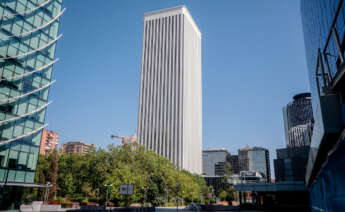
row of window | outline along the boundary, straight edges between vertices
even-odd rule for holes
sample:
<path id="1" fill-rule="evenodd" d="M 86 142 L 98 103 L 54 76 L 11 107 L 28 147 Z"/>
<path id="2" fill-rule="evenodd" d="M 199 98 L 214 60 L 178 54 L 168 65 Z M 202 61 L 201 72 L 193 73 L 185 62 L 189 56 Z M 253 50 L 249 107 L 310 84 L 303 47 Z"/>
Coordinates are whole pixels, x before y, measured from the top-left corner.
<path id="1" fill-rule="evenodd" d="M 24 16 L 27 22 L 33 24 L 31 25 L 35 25 L 32 27 L 37 27 L 47 22 L 57 15 L 60 10 L 62 4 L 56 1 L 51 1 L 51 2 L 44 6 Z M 2 10 L 0 10 L 0 17 L 6 16 L 11 18 L 13 18 L 11 17 L 25 19 L 21 16 L 25 14 L 23 13 L 30 10 L 33 8 L 35 8 L 40 5 L 44 2 L 48 1 L 46 0 L 42 2 L 34 4 L 30 1 L 16 1 L 8 2 L 4 4 Z M 31 16 L 35 16 L 39 17 L 38 19 L 34 20 Z M 21 14 L 19 15 L 13 16 L 12 14 Z"/>
<path id="2" fill-rule="evenodd" d="M 2 62 L 0 58 L 0 71 L 2 78 L 7 79 L 9 79 L 13 77 L 20 76 L 25 73 L 33 71 L 43 67 L 44 66 L 51 63 L 53 59 L 50 59 L 41 55 L 37 54 L 36 58 L 31 58 L 27 60 L 21 61 L 23 60 L 12 59 L 2 60 Z M 45 79 L 50 80 L 51 76 L 51 71 L 52 67 L 50 66 L 41 71 L 35 73 L 34 72 L 35 76 L 39 76 L 45 78 Z M 0 52 L 1 54 L 1 49 Z M 43 59 L 44 61 L 41 60 Z"/>
<path id="3" fill-rule="evenodd" d="M 35 173 L 34 171 L 20 171 L 1 169 L 0 167 L 0 182 L 17 182 L 34 183 Z"/>

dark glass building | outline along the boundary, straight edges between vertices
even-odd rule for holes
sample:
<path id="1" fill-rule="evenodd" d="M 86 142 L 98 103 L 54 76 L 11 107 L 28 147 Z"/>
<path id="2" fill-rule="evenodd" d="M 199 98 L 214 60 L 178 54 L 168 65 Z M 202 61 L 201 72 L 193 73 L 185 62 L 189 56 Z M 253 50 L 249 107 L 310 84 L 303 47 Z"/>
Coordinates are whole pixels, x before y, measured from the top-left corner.
<path id="1" fill-rule="evenodd" d="M 230 162 L 231 168 L 231 173 L 234 174 L 239 174 L 240 172 L 239 159 L 238 155 L 232 155 L 228 154 L 226 159 L 229 164 Z"/>
<path id="2" fill-rule="evenodd" d="M 304 146 L 302 147 L 287 148 L 281 149 L 277 149 L 277 159 L 274 160 L 275 180 L 277 182 L 285 182 L 300 181 L 304 182 L 305 179 L 306 167 L 308 159 L 308 156 L 310 148 L 309 146 Z"/>
<path id="3" fill-rule="evenodd" d="M 51 103 L 48 99 L 49 92 L 49 88 L 56 81 L 52 81 L 52 73 L 53 65 L 59 60 L 54 58 L 56 43 L 61 37 L 58 33 L 59 19 L 65 10 L 61 10 L 62 0 L 1 0 L 0 3 L 0 184 L 7 185 L 8 189 L 21 187 L 11 185 L 33 184 L 34 180 L 37 162 L 40 146 L 42 129 L 46 127 L 45 120 L 46 107 Z M 1 190 L 0 195 L 0 202 L 1 208 L 6 208 L 5 203 L 11 204 L 9 200 L 3 200 L 4 197 L 10 198 L 10 194 Z M 20 196 L 18 190 L 15 190 L 15 197 Z"/>
<path id="4" fill-rule="evenodd" d="M 344 129 L 345 105 L 345 61 L 344 57 L 345 43 L 344 35 L 345 31 L 345 1 L 341 0 L 301 0 L 301 12 L 306 52 L 306 56 L 309 73 L 314 119 L 314 126 L 306 176 L 306 183 L 309 188 L 311 205 L 313 211 L 345 211 L 345 133 Z"/>
<path id="5" fill-rule="evenodd" d="M 288 148 L 291 147 L 310 146 L 313 127 L 313 116 L 311 98 L 311 93 L 301 93 L 293 97 L 293 101 L 283 108 L 284 126 L 285 130 L 286 142 Z"/>

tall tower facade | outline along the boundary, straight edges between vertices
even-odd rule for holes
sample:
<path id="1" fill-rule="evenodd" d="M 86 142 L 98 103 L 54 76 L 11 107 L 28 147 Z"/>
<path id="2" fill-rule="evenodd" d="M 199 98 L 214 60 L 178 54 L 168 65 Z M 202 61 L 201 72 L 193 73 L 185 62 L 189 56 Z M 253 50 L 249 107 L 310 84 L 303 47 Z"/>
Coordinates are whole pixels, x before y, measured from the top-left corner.
<path id="1" fill-rule="evenodd" d="M 59 60 L 55 58 L 55 51 L 56 43 L 61 37 L 58 33 L 59 19 L 65 10 L 61 10 L 62 4 L 62 0 L 14 0 L 12 1 L 1 1 L 0 6 L 0 183 L 33 183 L 34 181 L 38 156 L 40 148 L 42 129 L 46 127 L 45 120 L 45 114 L 47 106 L 51 103 L 48 99 L 50 86 L 56 81 L 51 80 L 53 65 Z M 3 198 L 0 193 L 0 199 Z"/>
<path id="2" fill-rule="evenodd" d="M 301 93 L 293 97 L 293 101 L 283 108 L 284 127 L 285 129 L 286 143 L 288 148 L 307 146 L 310 146 L 311 142 L 314 121 L 313 116 L 311 94 L 309 93 Z"/>
<path id="3" fill-rule="evenodd" d="M 191 172 L 201 174 L 202 170 L 202 95 L 201 52 L 201 34 L 196 24 L 185 6 L 180 6 L 167 9 L 146 13 L 144 15 L 144 23 L 142 57 L 141 79 L 138 118 L 138 143 L 150 149 L 167 158 L 181 168 Z"/>

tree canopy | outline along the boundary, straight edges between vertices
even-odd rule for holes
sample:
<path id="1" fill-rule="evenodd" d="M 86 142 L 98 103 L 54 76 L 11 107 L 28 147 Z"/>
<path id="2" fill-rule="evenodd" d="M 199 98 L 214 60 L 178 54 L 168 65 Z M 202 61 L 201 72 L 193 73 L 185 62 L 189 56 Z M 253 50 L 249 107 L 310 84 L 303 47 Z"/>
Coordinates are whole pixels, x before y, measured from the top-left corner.
<path id="1" fill-rule="evenodd" d="M 134 194 L 128 197 L 128 203 L 149 203 L 153 206 L 163 205 L 167 203 L 176 201 L 176 197 L 181 198 L 186 202 L 204 200 L 208 198 L 204 191 L 208 189 L 202 177 L 179 169 L 167 159 L 137 144 L 126 144 L 121 146 L 116 146 L 110 145 L 107 150 L 99 149 L 95 152 L 84 155 L 76 154 L 66 154 L 53 152 L 47 155 L 41 155 L 39 158 L 36 175 L 36 182 L 41 183 L 51 182 L 53 187 L 49 196 L 51 199 L 55 197 L 68 197 L 75 201 L 85 201 L 104 202 L 108 188 L 109 199 L 117 205 L 125 205 L 127 198 L 119 193 L 120 184 L 134 184 Z M 42 192 L 30 192 L 29 198 L 42 198 Z M 106 185 L 113 185 L 109 188 L 104 186 Z"/>

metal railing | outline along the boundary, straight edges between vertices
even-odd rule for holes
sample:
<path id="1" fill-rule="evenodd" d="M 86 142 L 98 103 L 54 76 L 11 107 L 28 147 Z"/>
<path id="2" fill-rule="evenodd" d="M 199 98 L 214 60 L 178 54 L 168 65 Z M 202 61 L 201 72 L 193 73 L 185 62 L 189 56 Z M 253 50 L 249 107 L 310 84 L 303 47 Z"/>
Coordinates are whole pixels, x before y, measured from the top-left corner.
<path id="1" fill-rule="evenodd" d="M 320 48 L 318 51 L 317 61 L 316 76 L 319 95 L 320 93 L 319 77 L 322 77 L 324 87 L 330 90 L 334 90 L 338 85 L 339 80 L 345 76 L 345 68 L 344 49 L 340 40 L 339 34 L 336 25 L 338 20 L 340 20 L 339 17 L 342 8 L 343 0 L 340 0 L 333 19 L 330 28 L 322 54 Z M 332 39 L 335 45 L 335 49 L 333 49 L 336 53 L 331 53 L 331 49 Z M 334 63 L 330 64 L 330 56 Z M 332 75 L 332 67 L 336 72 Z M 318 73 L 319 69 L 321 69 L 321 74 Z M 324 71 L 326 66 L 327 73 Z M 325 66 L 323 63 L 324 60 Z"/>

